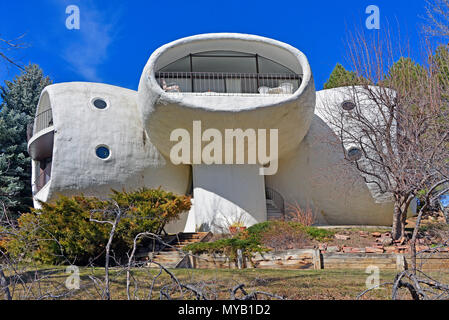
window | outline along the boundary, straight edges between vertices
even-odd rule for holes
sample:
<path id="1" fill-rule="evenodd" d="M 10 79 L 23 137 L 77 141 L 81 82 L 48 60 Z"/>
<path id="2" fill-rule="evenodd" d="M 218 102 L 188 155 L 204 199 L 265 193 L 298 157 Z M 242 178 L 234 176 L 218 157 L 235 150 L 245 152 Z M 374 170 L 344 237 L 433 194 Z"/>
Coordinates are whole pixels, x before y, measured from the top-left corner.
<path id="1" fill-rule="evenodd" d="M 353 110 L 356 106 L 354 102 L 350 101 L 345 101 L 341 104 L 341 108 L 344 110 L 349 111 Z"/>
<path id="2" fill-rule="evenodd" d="M 93 100 L 93 105 L 98 109 L 106 109 L 108 105 L 107 105 L 106 101 L 100 98 L 97 98 Z"/>
<path id="3" fill-rule="evenodd" d="M 362 157 L 362 151 L 359 149 L 355 147 L 351 148 L 347 151 L 347 158 L 351 161 L 357 161 L 361 159 Z"/>
<path id="4" fill-rule="evenodd" d="M 100 146 L 96 148 L 96 154 L 98 158 L 105 160 L 109 158 L 110 156 L 110 151 L 108 147 L 106 146 Z"/>

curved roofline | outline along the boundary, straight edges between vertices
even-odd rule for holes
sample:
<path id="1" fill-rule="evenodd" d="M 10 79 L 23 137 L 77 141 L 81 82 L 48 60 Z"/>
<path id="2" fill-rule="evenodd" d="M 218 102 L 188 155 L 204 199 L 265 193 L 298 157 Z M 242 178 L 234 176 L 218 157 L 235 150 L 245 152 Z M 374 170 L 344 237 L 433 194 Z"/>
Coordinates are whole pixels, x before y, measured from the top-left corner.
<path id="1" fill-rule="evenodd" d="M 187 107 L 202 109 L 197 105 L 190 104 L 183 100 L 182 96 L 172 95 L 168 94 L 161 88 L 156 79 L 155 74 L 156 66 L 159 58 L 170 49 L 185 44 L 210 40 L 237 40 L 251 42 L 261 42 L 284 50 L 290 53 L 292 57 L 296 58 L 302 70 L 302 80 L 301 84 L 295 93 L 280 100 L 274 104 L 271 102 L 263 102 L 251 107 L 243 108 L 237 111 L 252 110 L 258 108 L 267 107 L 271 107 L 291 102 L 298 100 L 308 87 L 313 78 L 310 66 L 307 58 L 302 52 L 290 45 L 276 40 L 260 36 L 254 35 L 234 33 L 212 33 L 208 34 L 203 34 L 182 38 L 169 43 L 159 48 L 152 54 L 147 63 L 142 74 L 143 83 L 154 93 L 159 97 L 163 97 L 164 101 L 181 104 Z"/>

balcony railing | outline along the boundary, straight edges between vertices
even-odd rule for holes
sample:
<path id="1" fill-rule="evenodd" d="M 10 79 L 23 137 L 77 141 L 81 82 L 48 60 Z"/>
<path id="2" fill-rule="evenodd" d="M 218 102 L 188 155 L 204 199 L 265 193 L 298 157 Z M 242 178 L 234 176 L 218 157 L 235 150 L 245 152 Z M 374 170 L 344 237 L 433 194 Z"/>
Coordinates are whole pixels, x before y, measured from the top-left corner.
<path id="1" fill-rule="evenodd" d="M 34 194 L 38 193 L 50 180 L 51 178 L 51 166 L 49 166 L 39 174 L 39 176 L 35 179 L 34 184 Z"/>
<path id="2" fill-rule="evenodd" d="M 35 119 L 33 125 L 33 130 L 34 134 L 47 128 L 52 126 L 53 124 L 52 111 L 50 108 L 38 114 Z"/>
<path id="3" fill-rule="evenodd" d="M 269 74 L 227 73 L 204 72 L 156 72 L 156 78 L 159 84 L 164 91 L 172 93 L 191 93 L 217 95 L 226 95 L 233 94 L 237 95 L 248 94 L 271 95 L 286 95 L 293 94 L 300 86 L 302 79 L 300 75 L 296 74 Z"/>

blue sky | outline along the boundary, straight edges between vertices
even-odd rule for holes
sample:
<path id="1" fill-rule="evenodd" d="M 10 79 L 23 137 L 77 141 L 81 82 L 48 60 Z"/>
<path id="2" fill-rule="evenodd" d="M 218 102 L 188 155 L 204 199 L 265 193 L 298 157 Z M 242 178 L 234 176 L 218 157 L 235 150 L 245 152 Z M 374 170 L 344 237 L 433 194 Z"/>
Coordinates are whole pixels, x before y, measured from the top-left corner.
<path id="1" fill-rule="evenodd" d="M 136 90 L 142 70 L 151 53 L 161 45 L 179 38 L 200 33 L 219 32 L 235 32 L 255 34 L 272 38 L 291 44 L 305 53 L 310 62 L 317 88 L 321 89 L 337 61 L 345 65 L 345 42 L 347 31 L 364 25 L 367 17 L 365 10 L 368 5 L 376 5 L 381 9 L 381 29 L 387 20 L 393 30 L 400 27 L 401 35 L 409 41 L 412 47 L 419 48 L 420 28 L 425 10 L 425 0 L 340 0 L 307 0 L 258 1 L 234 0 L 219 1 L 137 0 L 80 0 L 18 0 L 14 1 L 0 0 L 0 38 L 13 38 L 26 32 L 25 40 L 30 47 L 16 53 L 15 57 L 25 64 L 30 62 L 39 64 L 55 82 L 80 81 L 102 82 Z M 68 30 L 64 24 L 67 16 L 65 12 L 68 5 L 76 5 L 80 7 L 81 21 L 81 30 Z M 0 82 L 11 78 L 19 71 L 0 64 Z"/>

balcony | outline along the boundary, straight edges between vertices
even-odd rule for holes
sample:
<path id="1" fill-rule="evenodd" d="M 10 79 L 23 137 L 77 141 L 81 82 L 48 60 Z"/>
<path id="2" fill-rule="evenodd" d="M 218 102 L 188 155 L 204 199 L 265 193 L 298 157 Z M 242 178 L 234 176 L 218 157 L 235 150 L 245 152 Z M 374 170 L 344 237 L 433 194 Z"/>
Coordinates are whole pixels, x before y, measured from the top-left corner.
<path id="1" fill-rule="evenodd" d="M 28 151 L 31 156 L 33 160 L 39 161 L 51 157 L 53 152 L 54 132 L 52 112 L 51 108 L 47 108 L 46 110 L 38 114 L 35 119 L 33 124 L 29 124 L 27 129 L 28 143 Z"/>
<path id="2" fill-rule="evenodd" d="M 301 83 L 302 79 L 300 75 L 291 73 L 236 73 L 214 72 L 156 72 L 156 79 L 163 90 L 168 93 L 190 93 L 198 95 L 244 95 L 244 94 L 265 96 L 282 95 L 291 95 L 298 89 Z"/>
<path id="3" fill-rule="evenodd" d="M 35 134 L 53 125 L 53 121 L 52 112 L 51 108 L 49 108 L 44 111 L 38 114 L 35 119 L 34 124 L 34 134 Z"/>

